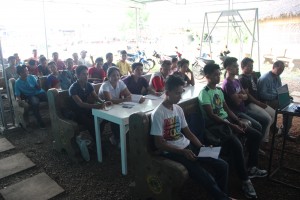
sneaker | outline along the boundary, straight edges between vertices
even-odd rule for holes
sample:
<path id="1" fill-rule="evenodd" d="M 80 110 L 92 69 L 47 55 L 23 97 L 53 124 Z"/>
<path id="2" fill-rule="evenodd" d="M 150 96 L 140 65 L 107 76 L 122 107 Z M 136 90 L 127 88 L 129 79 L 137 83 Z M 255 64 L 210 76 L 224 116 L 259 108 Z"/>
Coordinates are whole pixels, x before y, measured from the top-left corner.
<path id="1" fill-rule="evenodd" d="M 90 161 L 90 157 L 88 147 L 87 147 L 90 143 L 90 141 L 88 140 L 84 140 L 80 138 L 82 137 L 78 136 L 76 137 L 76 141 L 80 149 L 81 153 L 82 156 L 85 161 Z"/>
<path id="2" fill-rule="evenodd" d="M 46 129 L 46 124 L 45 126 L 44 122 L 40 122 L 39 124 L 39 128 L 42 130 Z"/>
<path id="3" fill-rule="evenodd" d="M 262 177 L 266 177 L 268 174 L 266 170 L 262 170 L 257 168 L 258 167 L 253 166 L 255 167 L 252 167 L 252 168 L 248 170 L 248 174 L 249 178 Z"/>
<path id="4" fill-rule="evenodd" d="M 266 154 L 264 150 L 263 152 L 263 150 L 259 148 L 258 153 L 260 155 L 265 156 Z"/>
<path id="5" fill-rule="evenodd" d="M 109 139 L 112 145 L 115 145 L 113 146 L 117 145 L 117 142 L 113 134 Z"/>
<path id="6" fill-rule="evenodd" d="M 257 196 L 254 188 L 251 181 L 249 180 L 245 182 L 244 182 L 242 186 L 242 188 L 243 192 L 246 197 L 246 198 L 250 199 L 253 198 L 257 198 Z"/>

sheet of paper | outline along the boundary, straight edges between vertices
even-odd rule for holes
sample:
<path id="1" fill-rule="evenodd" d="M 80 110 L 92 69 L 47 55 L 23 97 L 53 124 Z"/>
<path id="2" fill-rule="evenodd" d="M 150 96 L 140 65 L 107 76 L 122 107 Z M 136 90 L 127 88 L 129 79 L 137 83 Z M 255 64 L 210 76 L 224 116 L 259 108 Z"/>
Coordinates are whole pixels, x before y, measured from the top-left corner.
<path id="1" fill-rule="evenodd" d="M 138 104 L 139 103 L 133 102 L 125 102 L 121 103 L 122 107 L 125 108 L 131 108 Z"/>
<path id="2" fill-rule="evenodd" d="M 131 97 L 132 102 L 134 102 L 139 103 L 139 102 L 142 97 L 142 95 L 140 95 L 132 94 Z"/>
<path id="3" fill-rule="evenodd" d="M 287 93 L 289 92 L 287 84 L 284 85 L 278 88 L 277 89 L 278 94 Z"/>
<path id="4" fill-rule="evenodd" d="M 149 95 L 143 96 L 147 99 L 155 100 L 159 99 L 163 99 L 162 98 L 161 96 L 156 96 L 151 94 L 147 94 Z"/>
<path id="5" fill-rule="evenodd" d="M 201 146 L 200 151 L 198 155 L 198 157 L 209 157 L 213 158 L 218 159 L 220 153 L 221 147 L 202 147 Z"/>

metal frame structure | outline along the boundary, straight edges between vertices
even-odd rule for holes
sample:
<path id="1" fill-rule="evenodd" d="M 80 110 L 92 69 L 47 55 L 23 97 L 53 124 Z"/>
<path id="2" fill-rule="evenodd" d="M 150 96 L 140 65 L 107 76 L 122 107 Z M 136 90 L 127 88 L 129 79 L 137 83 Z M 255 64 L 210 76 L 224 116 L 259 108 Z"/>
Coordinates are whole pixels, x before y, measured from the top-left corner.
<path id="1" fill-rule="evenodd" d="M 14 116 L 14 110 L 13 110 L 9 92 L 9 86 L 5 71 L 5 66 L 4 66 L 2 50 L 1 39 L 0 41 L 0 63 L 2 66 L 2 75 L 4 78 L 6 86 L 7 99 L 9 102 L 9 107 L 10 108 L 6 109 L 3 104 L 2 93 L 0 91 L 0 124 L 1 122 L 0 129 L 0 133 L 3 133 L 8 130 L 12 130 L 13 127 L 9 127 L 8 124 L 5 114 L 5 113 L 9 113 L 11 117 L 12 120 L 12 124 L 15 125 Z"/>
<path id="2" fill-rule="evenodd" d="M 200 57 L 202 54 L 202 50 L 203 42 L 209 42 L 209 46 L 210 54 L 212 54 L 211 43 L 211 39 L 210 39 L 217 25 L 225 22 L 220 22 L 221 18 L 226 18 L 227 20 L 225 23 L 228 25 L 224 27 L 228 28 L 227 29 L 227 38 L 226 45 L 228 45 L 229 35 L 229 29 L 232 27 L 234 31 L 238 37 L 240 44 L 240 52 L 243 52 L 243 46 L 242 35 L 245 34 L 241 28 L 241 26 L 245 26 L 246 30 L 250 35 L 252 39 L 250 56 L 252 57 L 255 42 L 256 44 L 257 42 L 257 51 L 258 69 L 260 72 L 260 56 L 259 35 L 258 14 L 258 10 L 257 8 L 253 8 L 251 9 L 246 9 L 228 10 L 222 11 L 206 12 L 204 18 L 203 28 L 202 33 L 202 37 L 200 49 Z M 240 12 L 242 12 L 243 11 L 255 11 L 254 21 L 252 31 L 251 30 L 245 21 Z M 218 18 L 214 23 L 212 27 L 209 26 L 210 23 L 208 17 L 209 14 L 219 14 Z M 208 34 L 205 40 L 203 41 L 204 33 L 208 33 Z"/>

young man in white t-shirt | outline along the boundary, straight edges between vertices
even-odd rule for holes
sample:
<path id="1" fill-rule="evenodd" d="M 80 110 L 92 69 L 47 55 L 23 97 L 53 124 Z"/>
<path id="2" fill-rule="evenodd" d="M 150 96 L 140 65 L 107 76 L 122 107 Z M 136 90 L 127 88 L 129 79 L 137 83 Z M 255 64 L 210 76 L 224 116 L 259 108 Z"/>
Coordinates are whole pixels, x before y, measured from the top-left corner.
<path id="1" fill-rule="evenodd" d="M 226 194 L 228 175 L 228 164 L 224 161 L 220 159 L 206 158 L 199 158 L 196 156 L 203 145 L 190 130 L 187 124 L 182 108 L 177 105 L 182 95 L 184 83 L 182 79 L 178 76 L 170 75 L 167 79 L 165 85 L 166 93 L 165 91 L 166 96 L 164 100 L 153 112 L 151 116 L 152 125 L 150 134 L 154 136 L 155 146 L 164 152 L 163 156 L 180 163 L 186 167 L 189 173 L 190 177 L 194 178 L 197 182 L 207 189 L 210 195 L 215 199 L 230 199 Z M 214 171 L 214 177 L 203 167 L 205 166 Z"/>

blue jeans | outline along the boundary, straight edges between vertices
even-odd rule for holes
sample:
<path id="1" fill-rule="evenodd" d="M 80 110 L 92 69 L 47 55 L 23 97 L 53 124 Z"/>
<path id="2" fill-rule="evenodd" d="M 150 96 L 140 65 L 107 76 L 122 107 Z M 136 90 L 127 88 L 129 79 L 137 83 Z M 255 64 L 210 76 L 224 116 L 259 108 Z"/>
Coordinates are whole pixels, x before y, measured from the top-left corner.
<path id="1" fill-rule="evenodd" d="M 269 137 L 270 128 L 274 121 L 275 114 L 275 110 L 268 106 L 266 109 L 264 109 L 253 103 L 251 103 L 247 105 L 247 110 L 246 114 L 258 121 L 261 125 L 262 126 L 262 130 L 263 138 L 268 139 Z"/>
<path id="2" fill-rule="evenodd" d="M 46 93 L 42 92 L 44 93 L 41 93 L 37 95 L 31 96 L 27 96 L 26 98 L 33 111 L 33 113 L 35 117 L 37 120 L 38 124 L 39 124 L 43 123 L 39 110 L 39 103 L 42 101 L 48 101 L 46 94 Z"/>
<path id="3" fill-rule="evenodd" d="M 184 156 L 179 154 L 173 153 L 168 153 L 163 155 L 169 159 L 173 160 L 180 163 L 186 167 L 189 173 L 189 176 L 194 179 L 205 188 L 214 199 L 219 200 L 228 200 L 227 192 L 228 172 L 228 163 L 221 159 L 205 158 L 199 158 L 195 161 L 191 161 Z M 209 172 L 205 169 L 209 169 L 214 174 L 214 178 Z"/>

